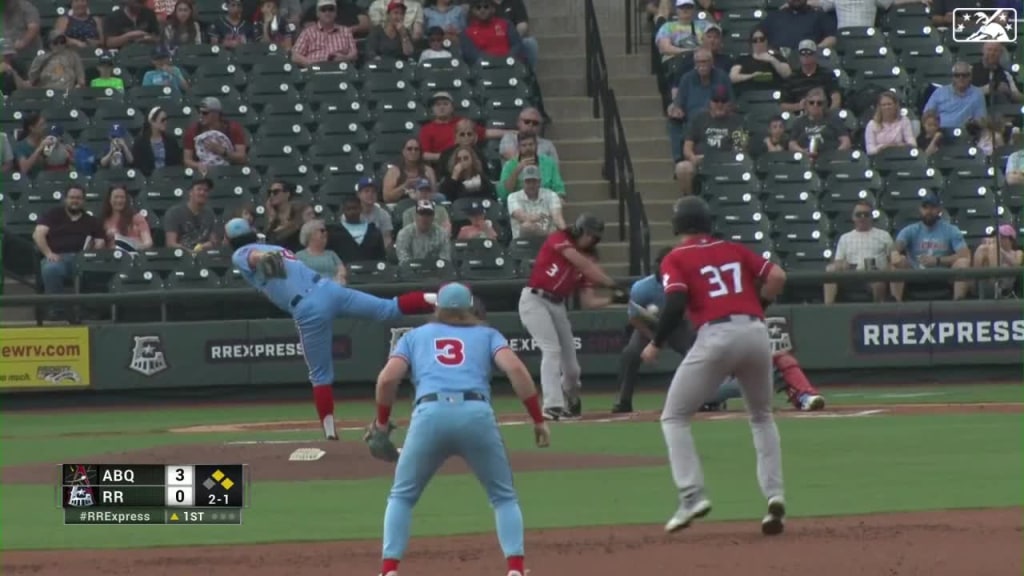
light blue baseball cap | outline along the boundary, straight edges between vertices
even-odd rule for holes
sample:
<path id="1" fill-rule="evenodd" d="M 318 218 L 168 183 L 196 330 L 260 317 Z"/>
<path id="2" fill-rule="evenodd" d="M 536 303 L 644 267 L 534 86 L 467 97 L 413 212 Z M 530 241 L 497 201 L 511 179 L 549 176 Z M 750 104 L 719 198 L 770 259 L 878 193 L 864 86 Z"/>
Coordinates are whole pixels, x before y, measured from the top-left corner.
<path id="1" fill-rule="evenodd" d="M 469 309 L 473 307 L 473 297 L 469 288 L 463 284 L 459 283 L 448 283 L 442 287 L 438 293 L 436 307 L 446 309 Z"/>
<path id="2" fill-rule="evenodd" d="M 233 239 L 252 233 L 254 233 L 248 221 L 243 218 L 233 218 L 226 223 L 225 228 L 226 235 L 228 239 Z"/>

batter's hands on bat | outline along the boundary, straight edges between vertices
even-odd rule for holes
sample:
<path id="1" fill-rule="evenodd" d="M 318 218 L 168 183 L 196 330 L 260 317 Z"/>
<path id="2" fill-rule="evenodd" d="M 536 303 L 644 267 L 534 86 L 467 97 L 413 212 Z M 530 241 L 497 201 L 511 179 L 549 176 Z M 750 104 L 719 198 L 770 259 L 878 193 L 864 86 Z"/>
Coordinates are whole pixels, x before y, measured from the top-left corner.
<path id="1" fill-rule="evenodd" d="M 534 425 L 534 431 L 536 446 L 539 448 L 547 448 L 550 444 L 550 432 L 546 422 L 542 422 Z"/>
<path id="2" fill-rule="evenodd" d="M 258 267 L 259 271 L 267 278 L 286 278 L 286 273 L 285 266 L 283 257 L 280 251 L 266 252 L 259 258 Z"/>
<path id="3" fill-rule="evenodd" d="M 648 363 L 652 363 L 656 361 L 660 349 L 652 343 L 648 343 L 644 349 L 641 354 L 641 358 L 644 362 Z"/>
<path id="4" fill-rule="evenodd" d="M 399 458 L 399 452 L 390 438 L 390 434 L 397 428 L 394 424 L 390 422 L 384 427 L 379 426 L 375 418 L 368 427 L 363 437 L 364 442 L 368 445 L 371 455 L 375 458 L 387 462 L 396 462 Z"/>

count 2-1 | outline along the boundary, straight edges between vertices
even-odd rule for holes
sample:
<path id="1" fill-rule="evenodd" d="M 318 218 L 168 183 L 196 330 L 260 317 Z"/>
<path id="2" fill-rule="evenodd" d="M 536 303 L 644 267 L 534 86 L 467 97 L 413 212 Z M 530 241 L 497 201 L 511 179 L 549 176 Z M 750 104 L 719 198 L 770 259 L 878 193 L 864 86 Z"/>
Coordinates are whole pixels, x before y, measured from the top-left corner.
<path id="1" fill-rule="evenodd" d="M 208 499 L 208 504 L 212 506 L 225 506 L 229 505 L 229 495 L 225 494 L 218 496 L 214 494 L 209 494 Z"/>

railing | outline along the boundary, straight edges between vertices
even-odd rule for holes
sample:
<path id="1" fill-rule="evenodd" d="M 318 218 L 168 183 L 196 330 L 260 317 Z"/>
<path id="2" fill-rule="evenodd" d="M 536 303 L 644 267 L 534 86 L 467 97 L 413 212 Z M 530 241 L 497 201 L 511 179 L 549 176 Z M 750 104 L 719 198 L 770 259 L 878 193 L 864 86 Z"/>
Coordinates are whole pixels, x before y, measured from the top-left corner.
<path id="1" fill-rule="evenodd" d="M 628 236 L 631 275 L 642 275 L 650 272 L 650 229 L 642 199 L 636 189 L 633 167 L 614 91 L 609 87 L 608 70 L 593 0 L 585 0 L 586 66 L 587 94 L 592 100 L 593 118 L 603 118 L 604 155 L 602 172 L 610 187 L 610 197 L 619 200 L 619 241 L 626 241 Z"/>

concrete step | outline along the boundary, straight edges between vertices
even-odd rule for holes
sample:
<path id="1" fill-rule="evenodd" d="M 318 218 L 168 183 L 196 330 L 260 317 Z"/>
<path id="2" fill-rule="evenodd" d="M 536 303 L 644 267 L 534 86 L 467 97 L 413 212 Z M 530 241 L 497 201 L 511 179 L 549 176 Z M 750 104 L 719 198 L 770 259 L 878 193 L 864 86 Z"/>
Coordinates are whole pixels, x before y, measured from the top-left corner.
<path id="1" fill-rule="evenodd" d="M 573 139 L 569 140 L 561 140 L 557 142 L 560 162 L 571 161 L 580 161 L 600 159 L 604 158 L 605 141 L 602 139 Z"/>
<path id="2" fill-rule="evenodd" d="M 588 116 L 586 119 L 558 119 L 552 124 L 547 127 L 544 135 L 555 142 L 556 146 L 563 140 L 603 138 L 603 120 L 593 118 Z"/>
<path id="3" fill-rule="evenodd" d="M 543 79 L 551 78 L 586 77 L 586 57 L 582 51 L 574 54 L 565 54 L 547 53 L 541 49 L 538 61 L 537 72 Z M 650 67 L 650 60 L 648 55 L 642 54 L 634 54 L 628 55 L 618 51 L 610 51 L 605 49 L 605 61 L 607 65 L 609 78 L 621 76 L 635 75 L 639 71 L 647 71 Z"/>
<path id="4" fill-rule="evenodd" d="M 540 55 L 578 55 L 585 54 L 586 38 L 584 33 L 574 34 L 567 34 L 564 30 L 545 34 L 532 33 L 538 44 Z M 614 54 L 620 54 L 625 52 L 625 36 L 620 29 L 617 34 L 605 34 L 605 30 L 602 26 L 601 33 L 601 38 L 606 56 Z M 564 3 L 544 2 L 537 6 L 560 5 Z M 533 8 L 531 8 L 531 22 L 533 19 Z"/>
<path id="5" fill-rule="evenodd" d="M 566 184 L 568 190 L 572 190 L 571 183 L 577 181 L 591 181 L 603 179 L 602 170 L 603 160 L 602 156 L 591 160 L 577 161 L 568 161 L 560 158 L 559 166 L 562 177 Z M 559 148 L 559 155 L 563 151 Z"/>
<path id="6" fill-rule="evenodd" d="M 644 138 L 627 136 L 627 142 L 631 158 L 633 161 L 646 159 L 671 161 L 671 147 L 668 138 L 659 134 L 656 134 L 651 137 Z"/>
<path id="7" fill-rule="evenodd" d="M 533 14 L 535 3 L 530 8 L 530 34 L 540 37 L 552 35 L 577 34 L 581 36 L 585 33 L 585 25 L 582 16 L 568 15 L 555 15 L 539 18 Z M 541 55 L 545 53 L 543 47 L 541 47 Z M 563 4 L 561 3 L 549 3 L 545 2 L 544 4 Z"/>
<path id="8" fill-rule="evenodd" d="M 668 179 L 637 179 L 635 182 L 636 189 L 644 200 L 645 204 L 649 202 L 670 201 L 677 201 L 680 197 L 679 187 L 676 181 Z M 648 218 L 653 219 L 657 217 L 669 218 L 671 214 L 652 214 L 648 208 Z"/>
<path id="9" fill-rule="evenodd" d="M 585 76 L 569 76 L 561 78 L 541 78 L 542 92 L 546 102 L 548 98 L 571 97 L 586 97 L 586 80 Z"/>
<path id="10" fill-rule="evenodd" d="M 653 109 L 649 115 L 635 117 L 623 116 L 622 121 L 627 141 L 638 139 L 660 137 L 664 139 L 668 144 L 668 133 L 667 122 L 664 116 L 659 113 L 661 112 Z"/>
<path id="11" fill-rule="evenodd" d="M 602 265 L 605 271 L 613 278 L 621 278 L 629 276 L 629 261 L 616 262 L 602 261 Z"/>
<path id="12" fill-rule="evenodd" d="M 611 192 L 610 183 L 602 179 L 595 180 L 575 181 L 567 185 L 567 203 L 602 201 L 611 199 Z"/>
<path id="13" fill-rule="evenodd" d="M 619 98 L 626 96 L 640 96 L 659 95 L 655 77 L 640 70 L 637 70 L 627 75 L 609 77 L 609 84 L 611 88 Z M 660 110 L 660 98 L 658 107 Z"/>
<path id="14" fill-rule="evenodd" d="M 650 235 L 652 242 L 656 239 L 663 240 L 672 238 L 671 222 L 665 222 L 649 222 Z M 620 228 L 619 224 L 616 220 L 615 222 L 606 223 L 606 237 L 615 240 L 619 240 Z M 629 231 L 627 222 L 626 229 L 626 238 L 628 238 Z"/>
<path id="15" fill-rule="evenodd" d="M 638 117 L 651 116 L 660 114 L 661 104 L 661 98 L 656 92 L 653 94 L 648 94 L 637 96 L 633 96 L 621 94 L 616 94 L 616 99 L 620 114 L 623 118 L 630 117 Z"/>
<path id="16" fill-rule="evenodd" d="M 658 159 L 641 159 L 633 158 L 632 163 L 636 180 L 660 180 L 671 179 L 673 175 L 673 164 L 670 157 L 667 154 L 664 158 Z"/>
<path id="17" fill-rule="evenodd" d="M 545 94 L 544 103 L 547 112 L 554 120 L 556 124 L 563 121 L 567 121 L 593 119 L 592 100 L 585 96 L 561 97 L 549 97 Z"/>

